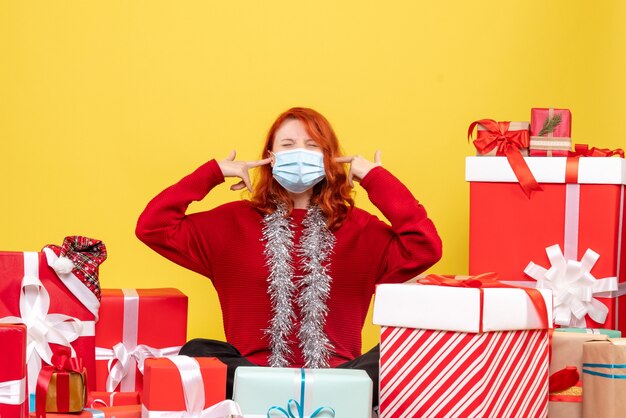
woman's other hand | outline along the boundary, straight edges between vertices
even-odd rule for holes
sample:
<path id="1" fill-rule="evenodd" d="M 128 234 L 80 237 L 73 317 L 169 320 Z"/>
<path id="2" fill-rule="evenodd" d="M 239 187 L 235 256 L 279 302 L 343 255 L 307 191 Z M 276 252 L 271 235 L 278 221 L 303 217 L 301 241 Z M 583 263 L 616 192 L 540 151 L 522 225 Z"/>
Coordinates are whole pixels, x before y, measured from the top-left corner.
<path id="1" fill-rule="evenodd" d="M 353 156 L 336 157 L 334 161 L 341 163 L 350 163 L 350 168 L 348 178 L 349 183 L 351 187 L 354 187 L 353 180 L 361 181 L 369 172 L 372 168 L 382 165 L 381 160 L 381 150 L 376 150 L 373 163 L 359 155 Z"/>
<path id="2" fill-rule="evenodd" d="M 253 192 L 249 175 L 249 170 L 253 168 L 268 164 L 271 162 L 271 158 L 267 158 L 262 160 L 250 161 L 235 161 L 236 151 L 232 150 L 230 155 L 218 163 L 224 177 L 233 177 L 240 178 L 242 181 L 230 186 L 230 189 L 234 191 L 243 189 L 247 187 L 250 192 Z"/>

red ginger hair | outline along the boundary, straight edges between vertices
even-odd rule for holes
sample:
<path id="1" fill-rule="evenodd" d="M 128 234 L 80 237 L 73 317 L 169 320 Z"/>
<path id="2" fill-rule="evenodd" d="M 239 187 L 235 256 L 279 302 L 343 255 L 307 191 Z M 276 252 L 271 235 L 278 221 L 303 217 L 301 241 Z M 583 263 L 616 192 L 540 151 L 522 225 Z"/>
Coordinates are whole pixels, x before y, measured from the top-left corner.
<path id="1" fill-rule="evenodd" d="M 327 119 L 315 110 L 307 108 L 294 107 L 281 114 L 272 125 L 267 135 L 261 158 L 268 158 L 273 145 L 276 132 L 281 125 L 287 120 L 296 119 L 302 122 L 307 132 L 322 150 L 324 157 L 325 179 L 313 187 L 311 203 L 318 205 L 326 217 L 328 228 L 332 230 L 339 228 L 345 219 L 349 210 L 354 206 L 354 201 L 351 195 L 351 189 L 347 181 L 346 171 L 342 163 L 335 162 L 335 158 L 342 155 L 337 137 Z M 278 203 L 284 204 L 290 214 L 293 208 L 293 203 L 288 193 L 272 176 L 272 166 L 263 164 L 258 170 L 254 185 L 251 201 L 254 207 L 264 214 L 273 213 Z"/>

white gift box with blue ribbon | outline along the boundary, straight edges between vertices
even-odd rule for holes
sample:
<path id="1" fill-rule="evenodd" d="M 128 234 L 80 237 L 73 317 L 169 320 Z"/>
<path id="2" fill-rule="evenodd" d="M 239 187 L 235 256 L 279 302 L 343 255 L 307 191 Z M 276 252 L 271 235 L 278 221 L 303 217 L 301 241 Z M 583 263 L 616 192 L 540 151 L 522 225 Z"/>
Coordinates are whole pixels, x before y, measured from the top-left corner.
<path id="1" fill-rule="evenodd" d="M 327 369 L 274 368 L 266 367 L 237 367 L 235 374 L 233 400 L 239 404 L 245 418 L 370 418 L 372 411 L 372 381 L 364 370 Z"/>

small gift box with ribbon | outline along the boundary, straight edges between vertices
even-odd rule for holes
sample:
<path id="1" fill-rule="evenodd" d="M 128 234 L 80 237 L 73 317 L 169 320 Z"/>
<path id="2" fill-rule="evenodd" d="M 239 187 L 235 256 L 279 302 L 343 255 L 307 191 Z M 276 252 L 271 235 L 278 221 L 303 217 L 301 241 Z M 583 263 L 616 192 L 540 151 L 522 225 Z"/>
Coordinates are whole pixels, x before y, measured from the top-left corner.
<path id="1" fill-rule="evenodd" d="M 557 325 L 570 327 L 626 329 L 625 273 L 623 236 L 626 232 L 624 219 L 626 172 L 626 161 L 622 158 L 607 158 L 612 155 L 621 156 L 620 150 L 606 150 L 576 145 L 576 151 L 566 158 L 527 157 L 526 162 L 544 191 L 529 199 L 518 189 L 516 177 L 505 160 L 498 157 L 467 157 L 466 162 L 466 178 L 470 183 L 470 223 L 469 274 L 475 274 L 486 271 L 497 271 L 506 280 L 515 281 L 527 286 L 545 286 L 554 289 Z"/>
<path id="2" fill-rule="evenodd" d="M 583 373 L 582 377 L 583 383 L 583 418 L 622 418 L 626 417 L 626 367 L 626 339 L 619 338 L 600 341 L 591 341 L 583 343 Z"/>
<path id="3" fill-rule="evenodd" d="M 608 340 L 608 336 L 600 334 L 592 334 L 573 332 L 564 332 L 559 329 L 553 333 L 551 340 L 550 383 L 549 410 L 548 414 L 550 418 L 581 418 L 584 388 L 582 384 L 583 344 L 588 341 L 601 340 Z"/>
<path id="4" fill-rule="evenodd" d="M 141 404 L 140 396 L 138 392 L 110 392 L 94 391 L 88 394 L 88 408 L 96 408 L 131 405 L 137 405 Z"/>
<path id="5" fill-rule="evenodd" d="M 55 413 L 49 416 L 49 418 L 52 416 L 55 418 L 141 418 L 142 414 L 142 406 L 138 404 L 136 405 L 129 405 L 95 408 L 85 408 L 79 413 Z M 31 413 L 30 418 L 36 418 L 35 413 Z"/>
<path id="6" fill-rule="evenodd" d="M 571 137 L 571 113 L 569 109 L 539 108 L 533 108 L 531 111 L 530 136 L 530 156 L 567 156 L 572 144 Z"/>
<path id="7" fill-rule="evenodd" d="M 36 392 L 36 414 L 37 418 L 45 418 L 47 412 L 52 412 L 73 413 L 82 411 L 86 405 L 87 399 L 87 373 L 82 363 L 82 359 L 70 357 L 71 353 L 69 347 L 61 347 L 52 355 L 52 366 L 43 366 L 38 377 Z"/>
<path id="8" fill-rule="evenodd" d="M 557 331 L 561 332 L 580 333 L 590 335 L 605 335 L 610 338 L 621 338 L 622 334 L 620 330 L 615 330 L 596 328 L 573 328 L 561 327 Z"/>
<path id="9" fill-rule="evenodd" d="M 188 298 L 177 289 L 103 289 L 99 321 L 96 326 L 96 390 L 110 392 L 116 391 L 131 392 L 136 391 L 141 393 L 142 387 L 144 362 L 147 358 L 177 355 L 181 347 L 186 342 Z"/>
<path id="10" fill-rule="evenodd" d="M 28 416 L 29 409 L 26 382 L 26 362 L 27 330 L 25 326 L 20 324 L 0 324 L 0 417 L 9 418 L 24 418 Z"/>
<path id="11" fill-rule="evenodd" d="M 222 418 L 232 415 L 241 415 L 241 410 L 235 402 L 225 399 L 227 366 L 215 358 L 195 358 L 184 356 L 173 356 L 168 358 L 155 358 L 147 359 L 145 363 L 145 370 L 144 391 L 142 399 L 143 405 L 143 418 Z"/>
<path id="12" fill-rule="evenodd" d="M 38 376 L 42 365 L 51 364 L 53 351 L 61 347 L 70 348 L 72 355 L 80 357 L 88 372 L 88 383 L 92 382 L 95 369 L 94 343 L 95 323 L 98 317 L 100 290 L 98 279 L 98 267 L 106 258 L 106 248 L 101 241 L 79 236 L 65 237 L 62 246 L 48 246 L 41 252 L 0 252 L 0 323 L 23 323 L 28 329 L 26 360 L 28 373 L 28 386 L 30 395 L 33 399 Z"/>
<path id="13" fill-rule="evenodd" d="M 552 325 L 551 319 L 552 297 L 550 290 L 513 287 L 499 282 L 495 274 L 491 273 L 460 279 L 453 276 L 430 275 L 419 279 L 417 283 L 377 285 L 373 317 L 375 324 L 381 325 L 380 394 L 380 412 L 383 417 L 458 416 L 499 417 L 546 417 L 548 403 L 549 329 Z"/>
<path id="14" fill-rule="evenodd" d="M 238 367 L 235 372 L 235 379 L 233 391 L 233 398 L 240 406 L 245 417 L 298 418 L 331 418 L 335 417 L 366 418 L 371 417 L 372 407 L 372 381 L 364 370 L 333 369 L 311 369 L 252 367 Z"/>
<path id="15" fill-rule="evenodd" d="M 468 140 L 472 139 L 474 128 L 477 132 L 477 137 L 473 142 L 477 150 L 477 155 L 484 156 L 505 156 L 507 159 L 511 168 L 515 174 L 523 191 L 530 197 L 531 192 L 541 190 L 528 167 L 523 157 L 528 155 L 529 139 L 529 126 L 528 122 L 499 122 L 489 119 L 484 119 L 471 123 L 468 132 Z"/>

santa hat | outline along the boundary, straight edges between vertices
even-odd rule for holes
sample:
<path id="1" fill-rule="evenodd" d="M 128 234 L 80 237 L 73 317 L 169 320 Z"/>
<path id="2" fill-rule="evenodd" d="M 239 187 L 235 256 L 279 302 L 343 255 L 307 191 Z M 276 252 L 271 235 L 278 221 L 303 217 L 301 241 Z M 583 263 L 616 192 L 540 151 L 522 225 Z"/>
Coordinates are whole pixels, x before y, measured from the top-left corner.
<path id="1" fill-rule="evenodd" d="M 98 269 L 100 264 L 105 261 L 107 257 L 106 246 L 102 241 L 82 236 L 69 236 L 64 239 L 62 246 L 52 245 L 48 245 L 44 248 L 49 248 L 59 257 L 51 267 L 58 273 L 66 274 L 71 272 L 88 288 L 89 288 L 100 301 L 101 297 Z"/>

